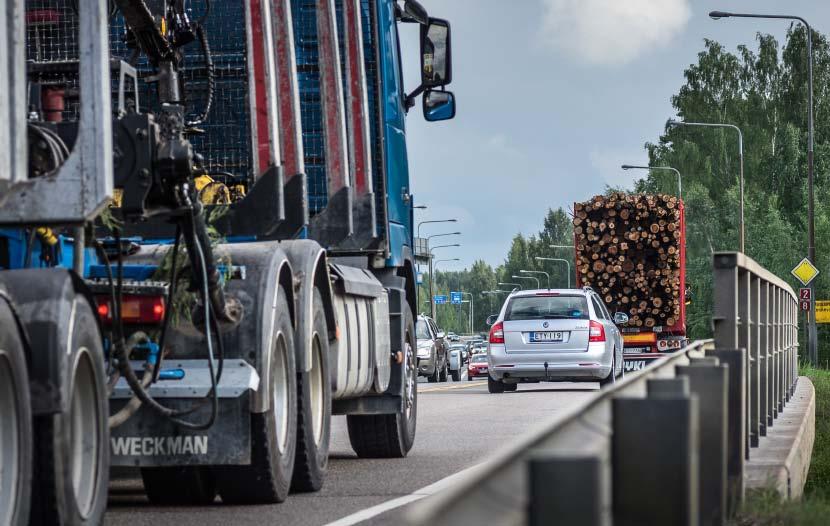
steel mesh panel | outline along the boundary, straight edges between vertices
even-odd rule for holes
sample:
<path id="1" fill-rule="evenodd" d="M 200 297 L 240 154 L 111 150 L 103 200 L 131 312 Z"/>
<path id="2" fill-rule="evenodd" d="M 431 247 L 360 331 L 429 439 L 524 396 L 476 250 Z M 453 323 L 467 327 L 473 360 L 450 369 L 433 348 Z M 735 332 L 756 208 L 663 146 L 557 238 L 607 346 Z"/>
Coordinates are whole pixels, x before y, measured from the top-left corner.
<path id="1" fill-rule="evenodd" d="M 376 204 L 376 216 L 380 234 L 385 236 L 385 229 L 382 225 L 386 224 L 385 210 L 386 186 L 384 178 L 386 172 L 383 162 L 384 157 L 380 132 L 380 124 L 382 116 L 378 94 L 379 82 L 379 70 L 377 62 L 377 52 L 375 38 L 375 26 L 376 14 L 372 3 L 376 0 L 361 0 L 360 5 L 362 29 L 364 62 L 367 87 L 367 95 L 370 126 L 370 141 L 373 187 Z"/>
<path id="2" fill-rule="evenodd" d="M 78 30 L 79 22 L 74 0 L 27 0 L 25 4 L 26 16 L 26 57 L 30 78 L 43 86 L 48 86 L 64 90 L 64 107 L 61 118 L 66 121 L 78 121 L 79 105 L 79 88 L 77 71 L 79 55 L 78 48 Z M 35 104 L 36 100 L 29 103 Z"/>
<path id="3" fill-rule="evenodd" d="M 295 44 L 296 63 L 299 92 L 305 167 L 308 187 L 309 210 L 312 215 L 324 209 L 328 199 L 327 192 L 325 160 L 325 149 L 322 108 L 321 103 L 319 61 L 317 31 L 316 2 L 312 0 L 292 0 L 291 4 Z"/>
<path id="4" fill-rule="evenodd" d="M 195 151 L 203 156 L 206 169 L 211 173 L 227 172 L 251 182 L 253 176 L 247 64 L 247 33 L 244 2 L 240 0 L 224 0 L 211 2 L 211 10 L 204 23 L 214 66 L 214 93 L 212 107 L 204 122 L 195 126 L 204 132 L 189 136 Z M 180 76 L 185 87 L 184 97 L 190 121 L 202 113 L 207 102 L 209 79 L 205 58 L 198 40 L 182 47 L 183 58 Z M 110 33 L 113 55 L 128 62 L 133 52 L 125 44 L 125 28 L 123 19 L 119 14 L 112 20 Z M 158 104 L 155 84 L 141 83 L 141 111 L 158 110 Z M 198 21 L 204 16 L 205 2 L 191 2 L 188 13 L 192 21 Z M 141 77 L 154 73 L 143 55 L 135 64 Z"/>

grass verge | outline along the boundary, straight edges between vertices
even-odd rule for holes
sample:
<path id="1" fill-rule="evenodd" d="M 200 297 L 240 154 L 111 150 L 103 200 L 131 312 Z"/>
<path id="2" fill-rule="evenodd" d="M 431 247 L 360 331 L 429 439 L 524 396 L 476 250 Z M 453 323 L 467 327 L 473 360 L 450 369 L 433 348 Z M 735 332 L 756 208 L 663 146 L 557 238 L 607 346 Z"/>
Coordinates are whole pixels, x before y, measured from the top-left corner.
<path id="1" fill-rule="evenodd" d="M 804 496 L 801 501 L 784 501 L 773 490 L 759 490 L 748 492 L 741 510 L 731 524 L 738 526 L 824 526 L 830 523 L 830 371 L 803 366 L 800 373 L 810 378 L 816 389 L 816 436 Z"/>

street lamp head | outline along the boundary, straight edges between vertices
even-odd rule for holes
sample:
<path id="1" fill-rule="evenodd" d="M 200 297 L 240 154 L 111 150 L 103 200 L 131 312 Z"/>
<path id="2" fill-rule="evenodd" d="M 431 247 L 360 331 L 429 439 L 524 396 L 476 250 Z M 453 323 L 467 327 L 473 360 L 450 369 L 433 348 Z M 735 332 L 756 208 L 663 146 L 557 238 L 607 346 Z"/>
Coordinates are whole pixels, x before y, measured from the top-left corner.
<path id="1" fill-rule="evenodd" d="M 622 168 L 620 169 L 627 170 L 634 168 L 632 165 L 624 164 L 620 167 Z"/>
<path id="2" fill-rule="evenodd" d="M 718 20 L 722 18 L 727 18 L 732 16 L 732 14 L 728 12 L 720 11 L 710 11 L 708 16 L 714 20 Z"/>
<path id="3" fill-rule="evenodd" d="M 674 119 L 668 119 L 666 123 L 666 126 L 669 127 L 674 127 L 679 125 L 679 122 Z"/>
<path id="4" fill-rule="evenodd" d="M 427 209 L 427 205 L 417 205 L 412 207 L 414 208 L 412 209 L 417 209 L 422 210 Z"/>

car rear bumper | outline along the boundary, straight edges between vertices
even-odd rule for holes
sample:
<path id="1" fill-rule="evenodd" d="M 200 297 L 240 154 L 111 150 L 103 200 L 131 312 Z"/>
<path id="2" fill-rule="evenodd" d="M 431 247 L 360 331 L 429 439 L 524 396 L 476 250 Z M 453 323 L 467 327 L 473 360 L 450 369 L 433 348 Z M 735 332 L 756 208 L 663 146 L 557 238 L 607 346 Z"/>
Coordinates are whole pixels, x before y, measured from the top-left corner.
<path id="1" fill-rule="evenodd" d="M 586 352 L 550 352 L 538 353 L 534 352 L 508 353 L 503 345 L 491 345 L 489 359 L 490 367 L 489 374 L 496 380 L 510 379 L 534 381 L 549 380 L 553 381 L 575 379 L 596 380 L 604 378 L 611 372 L 613 357 L 603 344 L 590 344 Z M 547 363 L 547 371 L 544 364 Z"/>
<path id="2" fill-rule="evenodd" d="M 419 375 L 428 376 L 433 374 L 435 370 L 435 365 L 434 361 L 430 358 L 417 358 L 418 370 Z"/>

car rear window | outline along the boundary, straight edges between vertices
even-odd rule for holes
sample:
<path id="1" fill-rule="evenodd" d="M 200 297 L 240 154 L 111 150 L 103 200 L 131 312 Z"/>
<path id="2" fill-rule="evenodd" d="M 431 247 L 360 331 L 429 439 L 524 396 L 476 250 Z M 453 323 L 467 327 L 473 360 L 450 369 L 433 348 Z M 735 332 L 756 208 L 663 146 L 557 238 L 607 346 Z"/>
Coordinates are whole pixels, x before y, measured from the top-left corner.
<path id="1" fill-rule="evenodd" d="M 473 363 L 480 363 L 487 362 L 487 356 L 485 355 L 481 355 L 477 356 L 474 356 L 472 360 Z"/>
<path id="2" fill-rule="evenodd" d="M 506 321 L 512 321 L 542 319 L 588 319 L 588 305 L 585 296 L 579 295 L 559 295 L 555 296 L 520 296 L 512 298 L 508 304 L 504 319 Z"/>

